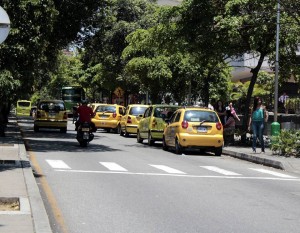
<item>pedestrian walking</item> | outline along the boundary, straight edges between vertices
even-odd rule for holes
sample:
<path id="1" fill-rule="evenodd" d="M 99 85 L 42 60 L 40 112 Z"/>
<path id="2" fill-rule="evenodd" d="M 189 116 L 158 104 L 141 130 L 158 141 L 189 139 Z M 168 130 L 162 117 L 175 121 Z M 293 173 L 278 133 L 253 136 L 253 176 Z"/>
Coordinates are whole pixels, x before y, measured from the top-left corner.
<path id="1" fill-rule="evenodd" d="M 218 100 L 216 106 L 215 105 L 215 110 L 217 113 L 221 121 L 222 125 L 226 124 L 225 123 L 226 108 L 225 107 L 222 101 L 220 100 Z"/>
<path id="2" fill-rule="evenodd" d="M 239 122 L 240 120 L 240 119 L 237 114 L 233 106 L 232 102 L 230 102 L 228 107 L 228 111 L 229 109 L 234 118 L 238 120 Z"/>
<path id="3" fill-rule="evenodd" d="M 250 132 L 250 128 L 252 128 L 253 135 L 252 148 L 253 152 L 256 153 L 256 148 L 257 138 L 259 139 L 261 147 L 261 153 L 265 153 L 265 149 L 263 137 L 264 125 L 268 120 L 268 112 L 265 107 L 262 103 L 262 99 L 259 97 L 255 97 L 254 102 L 249 121 L 248 129 Z"/>

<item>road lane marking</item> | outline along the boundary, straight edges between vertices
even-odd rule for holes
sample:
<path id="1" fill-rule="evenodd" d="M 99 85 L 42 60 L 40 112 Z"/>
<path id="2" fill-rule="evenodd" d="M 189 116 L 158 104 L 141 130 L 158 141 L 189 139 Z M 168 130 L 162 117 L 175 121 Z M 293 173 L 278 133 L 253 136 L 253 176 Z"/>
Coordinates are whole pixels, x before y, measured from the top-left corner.
<path id="1" fill-rule="evenodd" d="M 277 172 L 264 169 L 249 168 L 249 169 L 263 173 L 272 175 L 283 178 L 289 178 L 294 179 L 298 177 L 296 177 L 284 174 Z"/>
<path id="2" fill-rule="evenodd" d="M 267 177 L 252 177 L 232 176 L 202 176 L 196 175 L 178 174 L 158 173 L 137 173 L 131 172 L 105 171 L 85 170 L 61 170 L 57 169 L 53 171 L 59 172 L 72 173 L 100 174 L 104 174 L 127 175 L 131 175 L 152 176 L 157 176 L 172 177 L 193 178 L 203 178 L 224 179 L 229 179 L 256 180 L 262 180 L 281 181 L 287 181 L 300 182 L 299 178 L 294 179 L 288 178 Z"/>
<path id="3" fill-rule="evenodd" d="M 46 161 L 52 168 L 57 169 L 71 169 L 66 163 L 61 160 L 46 160 Z"/>
<path id="4" fill-rule="evenodd" d="M 163 165 L 154 165 L 148 164 L 151 166 L 164 171 L 171 174 L 187 174 L 183 172 L 173 168 Z"/>
<path id="5" fill-rule="evenodd" d="M 241 176 L 240 174 L 230 171 L 226 170 L 213 166 L 199 166 L 201 167 L 211 171 L 215 172 L 228 176 Z"/>
<path id="6" fill-rule="evenodd" d="M 108 169 L 112 171 L 126 171 L 128 170 L 119 165 L 115 163 L 111 162 L 99 162 L 99 163 Z"/>

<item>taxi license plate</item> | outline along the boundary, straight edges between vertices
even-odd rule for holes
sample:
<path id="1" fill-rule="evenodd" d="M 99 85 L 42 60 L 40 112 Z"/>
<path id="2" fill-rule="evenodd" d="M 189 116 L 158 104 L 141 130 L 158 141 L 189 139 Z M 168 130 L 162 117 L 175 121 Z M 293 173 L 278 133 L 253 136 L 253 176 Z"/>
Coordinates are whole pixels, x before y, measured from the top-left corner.
<path id="1" fill-rule="evenodd" d="M 82 128 L 83 133 L 84 132 L 88 132 L 89 130 L 89 128 Z"/>
<path id="2" fill-rule="evenodd" d="M 198 132 L 205 133 L 207 132 L 207 128 L 205 127 L 198 127 L 197 130 Z"/>
<path id="3" fill-rule="evenodd" d="M 57 115 L 54 113 L 49 113 L 49 117 L 55 117 Z"/>
<path id="4" fill-rule="evenodd" d="M 108 118 L 108 116 L 101 116 L 102 119 Z"/>

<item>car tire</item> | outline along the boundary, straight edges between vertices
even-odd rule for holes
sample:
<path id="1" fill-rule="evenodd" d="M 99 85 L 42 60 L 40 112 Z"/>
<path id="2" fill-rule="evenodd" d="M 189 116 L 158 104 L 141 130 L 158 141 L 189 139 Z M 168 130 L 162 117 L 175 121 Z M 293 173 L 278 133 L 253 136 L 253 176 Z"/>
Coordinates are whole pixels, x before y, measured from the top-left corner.
<path id="1" fill-rule="evenodd" d="M 153 146 L 154 145 L 154 141 L 152 137 L 150 132 L 148 132 L 148 144 L 149 146 Z"/>
<path id="2" fill-rule="evenodd" d="M 121 125 L 119 124 L 115 130 L 115 133 L 120 134 L 121 130 Z"/>
<path id="3" fill-rule="evenodd" d="M 221 156 L 222 154 L 222 147 L 219 147 L 215 148 L 215 156 Z"/>
<path id="4" fill-rule="evenodd" d="M 168 146 L 167 146 L 165 141 L 165 137 L 163 137 L 162 143 L 162 147 L 164 151 L 168 151 Z"/>
<path id="5" fill-rule="evenodd" d="M 126 128 L 124 134 L 125 137 L 129 137 L 129 134 L 126 130 Z"/>
<path id="6" fill-rule="evenodd" d="M 182 148 L 179 142 L 178 141 L 177 137 L 175 140 L 175 153 L 177 154 L 181 154 L 182 152 Z"/>
<path id="7" fill-rule="evenodd" d="M 143 141 L 143 140 L 140 135 L 139 131 L 137 131 L 137 141 L 138 143 L 142 143 Z"/>
<path id="8" fill-rule="evenodd" d="M 88 145 L 87 141 L 82 141 L 81 143 L 80 141 L 80 146 L 83 147 L 87 147 L 87 143 Z"/>
<path id="9" fill-rule="evenodd" d="M 65 127 L 63 128 L 61 128 L 60 131 L 62 133 L 66 133 L 67 132 L 67 128 Z"/>
<path id="10" fill-rule="evenodd" d="M 121 128 L 120 130 L 120 136 L 123 136 L 124 134 Z"/>
<path id="11" fill-rule="evenodd" d="M 34 132 L 39 132 L 39 127 L 38 126 L 34 126 Z"/>
<path id="12" fill-rule="evenodd" d="M 111 129 L 106 129 L 106 132 L 109 133 L 110 133 Z"/>

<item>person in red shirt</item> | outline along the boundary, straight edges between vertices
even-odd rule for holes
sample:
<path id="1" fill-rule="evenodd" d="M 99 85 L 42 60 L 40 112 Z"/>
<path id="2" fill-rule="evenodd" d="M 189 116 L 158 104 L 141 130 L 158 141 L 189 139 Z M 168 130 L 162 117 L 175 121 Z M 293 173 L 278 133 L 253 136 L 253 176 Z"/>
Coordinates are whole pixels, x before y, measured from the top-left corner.
<path id="1" fill-rule="evenodd" d="M 95 126 L 93 122 L 91 122 L 91 118 L 92 118 L 94 114 L 92 108 L 88 106 L 87 107 L 87 102 L 88 101 L 84 100 L 82 101 L 82 105 L 78 107 L 77 111 L 78 117 L 79 115 L 78 121 L 74 124 L 76 125 L 76 129 L 75 129 L 76 131 L 80 123 L 85 122 L 90 122 L 94 132 L 95 132 Z"/>

